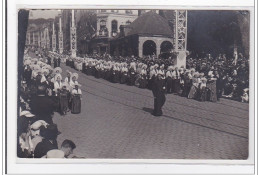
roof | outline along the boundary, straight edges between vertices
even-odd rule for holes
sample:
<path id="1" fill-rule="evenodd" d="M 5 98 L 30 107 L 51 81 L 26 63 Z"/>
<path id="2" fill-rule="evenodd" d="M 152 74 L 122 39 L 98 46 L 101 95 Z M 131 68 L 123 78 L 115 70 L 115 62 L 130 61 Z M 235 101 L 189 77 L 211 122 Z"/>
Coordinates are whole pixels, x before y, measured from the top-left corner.
<path id="1" fill-rule="evenodd" d="M 129 35 L 142 34 L 149 35 L 161 35 L 173 37 L 173 32 L 170 27 L 167 20 L 153 11 L 149 11 L 149 12 L 143 14 L 130 24 L 131 31 L 126 34 Z"/>

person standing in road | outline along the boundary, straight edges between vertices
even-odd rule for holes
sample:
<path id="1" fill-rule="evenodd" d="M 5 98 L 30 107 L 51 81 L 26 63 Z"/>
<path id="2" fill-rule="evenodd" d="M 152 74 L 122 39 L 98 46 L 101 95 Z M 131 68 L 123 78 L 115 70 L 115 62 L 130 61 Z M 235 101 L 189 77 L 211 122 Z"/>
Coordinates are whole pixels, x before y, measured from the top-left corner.
<path id="1" fill-rule="evenodd" d="M 154 98 L 154 108 L 153 115 L 156 116 L 161 116 L 163 114 L 162 109 L 163 106 L 166 100 L 165 91 L 165 80 L 163 78 L 164 75 L 160 73 L 159 73 L 155 79 L 153 83 L 153 86 L 152 90 Z"/>

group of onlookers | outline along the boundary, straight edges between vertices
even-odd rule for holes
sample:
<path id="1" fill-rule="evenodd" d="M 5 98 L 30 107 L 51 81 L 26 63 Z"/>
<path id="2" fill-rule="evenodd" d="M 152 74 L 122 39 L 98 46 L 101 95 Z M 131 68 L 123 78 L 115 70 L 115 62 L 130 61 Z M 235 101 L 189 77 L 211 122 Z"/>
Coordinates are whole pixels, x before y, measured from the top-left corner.
<path id="1" fill-rule="evenodd" d="M 54 112 L 58 112 L 64 116 L 67 112 L 71 111 L 71 113 L 77 114 L 81 112 L 81 94 L 80 85 L 78 82 L 78 74 L 76 73 L 67 72 L 67 77 L 62 80 L 62 69 L 59 67 L 54 68 L 48 63 L 52 63 L 53 61 L 49 62 L 47 58 L 32 58 L 26 54 L 25 55 L 23 65 L 19 95 L 20 96 L 18 122 L 17 139 L 18 137 L 17 154 L 19 158 L 60 158 L 77 157 L 72 154 L 77 145 L 70 140 L 65 139 L 59 148 L 57 142 L 57 137 L 60 133 L 56 124 L 53 123 L 53 116 Z"/>
<path id="2" fill-rule="evenodd" d="M 153 79 L 160 73 L 165 81 L 166 91 L 168 93 L 174 93 L 189 98 L 196 99 L 200 101 L 209 101 L 216 102 L 219 98 L 223 97 L 245 102 L 248 102 L 249 98 L 249 79 L 248 60 L 240 55 L 236 61 L 233 59 L 227 59 L 225 55 L 220 55 L 216 58 L 214 58 L 209 55 L 202 59 L 196 59 L 188 58 L 187 61 L 186 67 L 182 66 L 178 67 L 174 65 L 172 60 L 168 59 L 159 59 L 148 57 L 141 58 L 131 57 L 113 57 L 107 54 L 102 56 L 96 55 L 91 55 L 84 57 L 70 58 L 69 56 L 63 57 L 63 62 L 66 62 L 66 65 L 76 69 L 88 75 L 94 76 L 97 78 L 102 78 L 114 83 L 119 83 L 123 84 L 134 85 L 140 88 L 145 88 L 152 89 Z"/>

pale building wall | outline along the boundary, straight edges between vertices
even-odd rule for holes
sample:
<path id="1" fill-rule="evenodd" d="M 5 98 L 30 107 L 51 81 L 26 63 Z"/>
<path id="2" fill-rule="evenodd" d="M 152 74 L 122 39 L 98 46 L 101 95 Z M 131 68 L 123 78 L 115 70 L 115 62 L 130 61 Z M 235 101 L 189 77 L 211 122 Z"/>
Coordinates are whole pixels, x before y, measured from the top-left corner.
<path id="1" fill-rule="evenodd" d="M 106 26 L 108 30 L 108 37 L 112 37 L 111 33 L 112 31 L 112 21 L 115 20 L 118 22 L 117 25 L 117 32 L 121 31 L 120 30 L 120 25 L 126 25 L 127 21 L 133 22 L 138 16 L 138 12 L 137 10 L 133 10 L 133 14 L 127 14 L 126 15 L 125 10 L 118 10 L 118 12 L 111 12 L 111 10 L 107 10 L 107 12 L 101 12 L 99 11 L 97 15 L 97 35 L 99 35 L 100 25 L 100 21 L 105 20 L 106 22 Z"/>

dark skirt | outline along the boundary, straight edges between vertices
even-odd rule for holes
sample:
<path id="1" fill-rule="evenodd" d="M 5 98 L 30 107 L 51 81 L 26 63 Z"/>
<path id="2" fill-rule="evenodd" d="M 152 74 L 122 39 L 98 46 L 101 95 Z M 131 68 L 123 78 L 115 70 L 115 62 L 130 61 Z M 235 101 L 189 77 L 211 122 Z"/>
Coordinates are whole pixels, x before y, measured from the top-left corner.
<path id="1" fill-rule="evenodd" d="M 216 81 L 212 80 L 214 81 L 208 81 L 207 86 L 208 90 L 209 88 L 209 94 L 208 92 L 209 97 L 209 101 L 214 102 L 218 101 L 217 100 L 217 96 L 216 85 Z"/>
<path id="2" fill-rule="evenodd" d="M 173 93 L 173 84 L 172 86 L 173 82 L 173 79 L 169 77 L 167 77 L 166 81 L 167 93 Z"/>
<path id="3" fill-rule="evenodd" d="M 86 72 L 87 75 L 92 75 L 92 67 L 87 67 Z"/>
<path id="4" fill-rule="evenodd" d="M 196 86 L 192 86 L 189 92 L 188 97 L 190 99 L 195 99 L 198 93 L 198 88 Z"/>
<path id="5" fill-rule="evenodd" d="M 183 88 L 182 95 L 183 97 L 187 97 L 190 91 L 191 87 L 191 83 L 189 82 L 184 82 L 184 87 Z"/>
<path id="6" fill-rule="evenodd" d="M 107 69 L 104 73 L 104 78 L 109 81 L 110 81 L 111 77 L 111 72 L 108 70 Z"/>
<path id="7" fill-rule="evenodd" d="M 74 96 L 73 94 L 71 108 L 71 113 L 75 114 L 79 114 L 81 111 L 81 102 L 80 95 L 76 94 Z"/>
<path id="8" fill-rule="evenodd" d="M 66 114 L 66 113 L 68 109 L 68 97 L 67 93 L 60 93 L 59 103 L 60 109 L 60 113 L 62 114 Z"/>
<path id="9" fill-rule="evenodd" d="M 124 75 L 124 72 L 121 76 L 120 81 L 121 84 L 125 84 L 127 81 L 127 74 L 125 73 Z"/>
<path id="10" fill-rule="evenodd" d="M 146 78 L 140 78 L 139 81 L 139 88 L 143 88 L 143 89 L 147 87 L 147 82 Z"/>
<path id="11" fill-rule="evenodd" d="M 119 73 L 120 72 L 116 71 L 112 73 L 112 82 L 115 83 L 119 83 L 120 81 Z"/>
<path id="12" fill-rule="evenodd" d="M 174 79 L 173 82 L 173 92 L 175 93 L 179 93 L 180 91 L 180 79 Z"/>
<path id="13" fill-rule="evenodd" d="M 131 73 L 130 71 L 130 76 L 128 78 L 128 85 L 132 86 L 135 85 L 135 73 Z"/>
<path id="14" fill-rule="evenodd" d="M 148 82 L 148 89 L 151 90 L 152 90 L 153 84 L 153 79 L 149 79 Z"/>
<path id="15" fill-rule="evenodd" d="M 207 99 L 207 89 L 208 88 L 204 87 L 203 88 L 198 90 L 197 100 L 198 99 L 200 101 L 206 101 Z"/>

